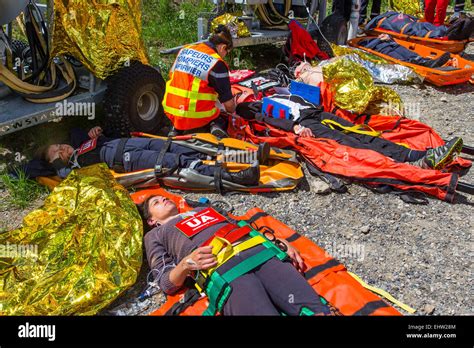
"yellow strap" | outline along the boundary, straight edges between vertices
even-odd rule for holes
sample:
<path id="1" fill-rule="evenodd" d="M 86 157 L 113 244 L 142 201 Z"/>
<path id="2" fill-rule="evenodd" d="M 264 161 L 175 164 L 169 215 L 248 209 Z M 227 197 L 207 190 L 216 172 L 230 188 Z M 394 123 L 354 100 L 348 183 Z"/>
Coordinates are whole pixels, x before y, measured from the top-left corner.
<path id="1" fill-rule="evenodd" d="M 409 145 L 404 143 L 395 143 L 398 145 L 402 146 L 406 148 L 411 149 Z"/>
<path id="2" fill-rule="evenodd" d="M 363 134 L 371 136 L 378 137 L 383 133 L 376 131 L 369 126 L 367 125 L 355 125 L 350 127 L 346 126 L 343 126 L 339 123 L 333 120 L 326 119 L 321 122 L 324 126 L 325 125 L 334 130 L 334 129 L 338 128 L 342 129 L 345 133 L 352 133 Z M 370 130 L 365 130 L 365 129 L 369 129 Z"/>
<path id="3" fill-rule="evenodd" d="M 404 31 L 409 24 L 412 24 L 409 22 L 405 24 L 401 29 L 400 34 L 403 34 Z"/>
<path id="4" fill-rule="evenodd" d="M 261 236 L 256 236 L 236 245 L 231 245 L 228 241 L 223 238 L 217 237 L 214 238 L 210 245 L 213 246 L 213 254 L 215 250 L 219 250 L 216 257 L 217 261 L 217 266 L 213 268 L 206 271 L 205 274 L 208 276 L 217 268 L 219 267 L 236 255 L 248 249 L 252 248 L 265 242 L 267 240 Z M 221 248 L 225 245 L 228 245 L 224 248 Z"/>
<path id="5" fill-rule="evenodd" d="M 201 100 L 212 101 L 216 101 L 217 99 L 217 95 L 213 93 L 200 93 L 198 92 L 199 86 L 199 78 L 194 80 L 198 80 L 197 85 L 198 83 L 198 88 L 196 92 L 194 89 L 194 81 L 193 84 L 193 90 L 191 91 L 171 86 L 169 82 L 167 84 L 167 89 L 166 93 L 169 94 L 168 93 L 182 97 L 187 98 L 191 100 L 191 103 L 194 99 L 196 101 Z"/>
<path id="6" fill-rule="evenodd" d="M 365 288 L 383 297 L 391 302 L 395 304 L 407 312 L 411 314 L 415 314 L 416 310 L 409 306 L 396 299 L 386 291 L 376 287 L 372 286 L 371 286 L 366 283 L 359 277 L 353 273 L 352 272 L 348 272 L 349 274 Z"/>
<path id="7" fill-rule="evenodd" d="M 388 17 L 385 17 L 380 20 L 378 22 L 376 26 L 376 29 L 378 29 L 381 25 L 387 18 Z"/>

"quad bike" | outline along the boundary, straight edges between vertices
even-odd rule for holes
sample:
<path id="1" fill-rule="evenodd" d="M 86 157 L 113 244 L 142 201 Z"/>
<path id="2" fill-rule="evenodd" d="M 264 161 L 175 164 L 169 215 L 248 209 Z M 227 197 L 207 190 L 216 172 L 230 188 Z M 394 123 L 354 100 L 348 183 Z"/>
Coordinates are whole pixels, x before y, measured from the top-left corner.
<path id="1" fill-rule="evenodd" d="M 0 0 L 0 67 L 4 73 L 0 75 L 0 136 L 15 132 L 36 125 L 58 119 L 57 102 L 65 100 L 76 105 L 86 103 L 93 103 L 103 108 L 107 128 L 113 136 L 127 136 L 133 131 L 155 133 L 161 129 L 166 121 L 162 105 L 165 89 L 165 83 L 159 70 L 137 61 L 132 61 L 122 67 L 105 79 L 98 78 L 74 57 L 67 55 L 60 62 L 58 57 L 51 57 L 51 42 L 50 33 L 53 22 L 54 5 L 52 0 L 46 5 L 38 4 L 33 0 Z M 22 12 L 28 42 L 13 39 L 13 22 Z M 56 87 L 39 94 L 33 93 L 49 84 Z M 51 66 L 57 74 L 51 75 Z M 66 77 L 61 79 L 60 72 Z"/>

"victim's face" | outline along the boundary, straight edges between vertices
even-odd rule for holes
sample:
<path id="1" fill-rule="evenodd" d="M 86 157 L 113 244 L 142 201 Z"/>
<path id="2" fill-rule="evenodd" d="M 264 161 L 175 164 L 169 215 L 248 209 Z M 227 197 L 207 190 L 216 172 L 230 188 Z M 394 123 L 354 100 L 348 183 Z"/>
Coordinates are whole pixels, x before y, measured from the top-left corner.
<path id="1" fill-rule="evenodd" d="M 67 144 L 54 144 L 50 146 L 49 147 L 47 151 L 47 161 L 52 162 L 56 159 L 58 158 L 63 162 L 67 164 L 74 151 L 73 147 Z"/>
<path id="2" fill-rule="evenodd" d="M 167 219 L 176 215 L 179 213 L 178 209 L 175 203 L 171 200 L 165 197 L 161 196 L 155 196 L 148 200 L 148 209 L 150 218 L 148 220 L 149 225 L 154 225 L 157 223 L 161 223 Z"/>

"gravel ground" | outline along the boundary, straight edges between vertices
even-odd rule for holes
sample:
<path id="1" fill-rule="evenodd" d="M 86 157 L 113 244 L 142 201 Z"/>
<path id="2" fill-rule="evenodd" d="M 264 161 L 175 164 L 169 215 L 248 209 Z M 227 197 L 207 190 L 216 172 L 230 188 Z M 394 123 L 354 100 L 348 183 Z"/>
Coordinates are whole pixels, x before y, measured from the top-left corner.
<path id="1" fill-rule="evenodd" d="M 261 208 L 320 245 L 368 283 L 386 290 L 396 298 L 418 310 L 416 314 L 451 315 L 473 315 L 472 270 L 473 250 L 472 243 L 474 198 L 466 195 L 458 195 L 456 204 L 450 204 L 431 198 L 428 205 L 410 205 L 403 202 L 395 195 L 388 194 L 380 195 L 360 186 L 351 185 L 347 194 L 327 193 L 324 183 L 308 175 L 296 191 L 288 193 L 256 195 L 236 194 L 226 195 L 223 199 L 233 205 L 235 213 L 242 214 L 253 206 Z M 430 125 L 446 139 L 455 135 L 462 136 L 466 144 L 474 145 L 474 85 L 465 84 L 461 86 L 438 88 L 431 86 L 392 86 L 402 97 L 405 103 L 420 103 L 420 120 Z M 102 314 L 139 315 L 150 313 L 164 300 L 161 294 L 142 302 L 135 300 L 146 284 L 147 265 L 143 266 L 138 283 Z M 22 218 L 28 211 L 0 212 L 1 229 L 11 229 L 19 226 Z M 474 184 L 472 171 L 461 180 Z M 211 201 L 223 198 L 214 194 L 205 194 Z M 195 199 L 203 195 L 185 193 L 186 198 Z M 474 47 L 472 43 L 467 52 L 474 53 Z M 40 200 L 33 205 L 41 204 Z"/>

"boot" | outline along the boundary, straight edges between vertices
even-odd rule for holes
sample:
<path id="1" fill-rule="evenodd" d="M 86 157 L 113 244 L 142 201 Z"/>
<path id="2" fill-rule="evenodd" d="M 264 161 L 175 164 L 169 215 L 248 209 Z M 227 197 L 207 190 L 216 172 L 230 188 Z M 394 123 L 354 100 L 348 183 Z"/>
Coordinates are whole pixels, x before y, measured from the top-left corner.
<path id="1" fill-rule="evenodd" d="M 449 52 L 445 52 L 445 53 L 436 59 L 429 60 L 427 63 L 423 64 L 425 66 L 431 68 L 435 68 L 443 66 L 446 63 L 450 60 L 451 56 Z"/>
<path id="2" fill-rule="evenodd" d="M 220 127 L 215 123 L 213 121 L 210 126 L 210 133 L 219 139 L 227 138 L 229 137 L 227 133 Z"/>
<path id="3" fill-rule="evenodd" d="M 424 157 L 417 161 L 412 163 L 414 165 L 420 167 L 424 169 L 433 169 L 438 170 L 442 169 L 452 162 L 456 155 L 457 155 L 461 152 L 463 145 L 463 140 L 459 137 L 455 137 L 449 141 L 444 145 L 431 149 L 429 149 Z"/>
<path id="4" fill-rule="evenodd" d="M 253 186 L 259 183 L 260 176 L 260 172 L 259 163 L 255 162 L 252 166 L 244 170 L 237 172 L 228 172 L 224 170 L 222 172 L 222 180 L 228 181 L 237 184 L 245 186 Z"/>

